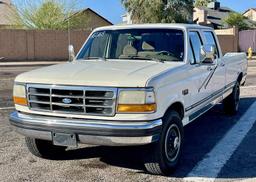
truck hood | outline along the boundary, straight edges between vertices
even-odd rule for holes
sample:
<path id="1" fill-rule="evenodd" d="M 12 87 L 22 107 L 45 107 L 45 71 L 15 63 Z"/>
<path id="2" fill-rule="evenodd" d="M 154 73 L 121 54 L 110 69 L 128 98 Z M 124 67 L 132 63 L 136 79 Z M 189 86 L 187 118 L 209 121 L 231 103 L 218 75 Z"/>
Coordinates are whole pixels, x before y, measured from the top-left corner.
<path id="1" fill-rule="evenodd" d="M 115 60 L 107 61 L 92 60 L 88 61 L 75 61 L 73 62 L 55 65 L 38 69 L 19 75 L 16 79 L 15 82 L 29 83 L 70 85 L 97 86 L 127 87 L 145 87 L 148 80 L 161 73 L 169 69 L 171 69 L 184 64 L 185 63 L 172 62 L 164 63 L 149 61 L 120 60 L 116 61 Z"/>

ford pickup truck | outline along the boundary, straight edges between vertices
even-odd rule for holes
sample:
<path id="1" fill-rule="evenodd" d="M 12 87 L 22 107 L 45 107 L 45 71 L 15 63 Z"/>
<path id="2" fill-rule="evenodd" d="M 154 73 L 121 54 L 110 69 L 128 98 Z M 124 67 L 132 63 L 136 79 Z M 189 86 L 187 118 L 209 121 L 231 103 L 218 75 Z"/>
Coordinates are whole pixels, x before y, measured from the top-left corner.
<path id="1" fill-rule="evenodd" d="M 93 31 L 76 56 L 71 45 L 69 48 L 70 62 L 42 68 L 18 75 L 15 81 L 13 95 L 16 111 L 10 114 L 10 122 L 20 134 L 24 135 L 27 146 L 30 152 L 36 156 L 44 158 L 53 158 L 60 154 L 65 154 L 67 147 L 75 147 L 79 144 L 89 144 L 107 146 L 135 146 L 144 145 L 146 149 L 144 164 L 148 172 L 155 174 L 168 174 L 177 167 L 183 149 L 184 137 L 183 128 L 217 104 L 222 102 L 224 110 L 227 114 L 234 114 L 239 110 L 240 86 L 245 82 L 247 71 L 247 61 L 245 53 L 228 53 L 223 56 L 217 37 L 211 28 L 197 25 L 181 24 L 148 24 L 144 25 L 111 26 L 98 28 Z"/>

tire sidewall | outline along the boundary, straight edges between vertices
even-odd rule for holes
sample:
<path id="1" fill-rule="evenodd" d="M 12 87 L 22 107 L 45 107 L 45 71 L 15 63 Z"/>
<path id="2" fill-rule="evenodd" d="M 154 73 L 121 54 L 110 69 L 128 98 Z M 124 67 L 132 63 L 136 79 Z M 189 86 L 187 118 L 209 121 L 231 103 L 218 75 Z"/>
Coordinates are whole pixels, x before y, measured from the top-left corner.
<path id="1" fill-rule="evenodd" d="M 233 92 L 233 100 L 234 104 L 233 102 L 234 106 L 234 111 L 237 112 L 239 108 L 240 96 L 240 86 L 239 82 L 236 82 Z M 238 97 L 238 102 L 237 99 L 237 95 Z"/>
<path id="2" fill-rule="evenodd" d="M 241 82 L 237 81 L 234 86 L 233 89 L 232 93 L 227 97 L 225 98 L 223 102 L 224 106 L 224 109 L 226 113 L 230 115 L 234 115 L 238 112 L 240 99 L 240 83 Z M 238 99 L 237 97 L 238 95 Z"/>
<path id="3" fill-rule="evenodd" d="M 59 157 L 64 154 L 67 147 L 57 146 L 53 145 L 52 142 L 38 139 L 27 137 L 25 137 L 25 140 L 27 147 L 32 154 L 38 157 L 48 159 L 55 159 Z"/>
<path id="4" fill-rule="evenodd" d="M 159 143 L 160 153 L 160 166 L 161 170 L 165 173 L 168 173 L 176 167 L 179 162 L 180 157 L 182 152 L 184 136 L 182 121 L 178 113 L 174 111 L 172 111 L 166 115 L 163 119 L 163 126 L 161 135 Z M 174 124 L 178 127 L 180 134 L 180 149 L 175 160 L 171 162 L 168 159 L 166 155 L 165 148 L 166 135 L 168 134 L 167 132 L 170 126 L 172 126 Z"/>

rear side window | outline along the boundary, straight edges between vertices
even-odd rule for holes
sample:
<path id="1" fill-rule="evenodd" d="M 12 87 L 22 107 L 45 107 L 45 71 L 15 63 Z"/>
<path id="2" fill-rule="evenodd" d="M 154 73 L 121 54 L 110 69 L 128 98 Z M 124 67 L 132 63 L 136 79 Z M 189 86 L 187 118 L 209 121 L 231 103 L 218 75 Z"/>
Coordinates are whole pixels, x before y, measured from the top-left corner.
<path id="1" fill-rule="evenodd" d="M 204 35 L 206 40 L 206 44 L 214 45 L 216 49 L 217 52 L 216 52 L 219 58 L 219 52 L 216 40 L 213 33 L 209 31 L 206 31 L 205 33 L 204 31 Z"/>
<path id="2" fill-rule="evenodd" d="M 191 45 L 192 52 L 194 57 L 194 59 L 191 59 L 195 61 L 190 63 L 193 64 L 194 64 L 200 61 L 200 52 L 202 44 L 202 41 L 200 36 L 198 32 L 194 31 L 190 31 L 192 32 L 189 32 L 189 37 Z"/>

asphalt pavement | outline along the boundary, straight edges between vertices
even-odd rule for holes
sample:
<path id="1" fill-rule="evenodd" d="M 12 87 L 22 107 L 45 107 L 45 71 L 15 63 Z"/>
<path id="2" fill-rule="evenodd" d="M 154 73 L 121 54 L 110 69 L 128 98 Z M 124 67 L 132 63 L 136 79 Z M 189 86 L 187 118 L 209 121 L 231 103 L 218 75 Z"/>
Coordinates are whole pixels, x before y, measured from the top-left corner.
<path id="1" fill-rule="evenodd" d="M 50 160 L 40 159 L 30 154 L 25 146 L 24 138 L 15 132 L 9 123 L 8 118 L 9 113 L 13 111 L 12 94 L 12 87 L 14 78 L 17 74 L 39 67 L 0 67 L 0 181 L 16 182 L 23 181 L 124 181 L 219 181 L 256 181 L 256 101 L 256 61 L 251 61 L 248 71 L 248 78 L 245 87 L 241 88 L 241 97 L 240 110 L 236 116 L 228 116 L 224 114 L 222 105 L 218 105 L 192 123 L 185 127 L 185 143 L 181 163 L 175 172 L 168 177 L 156 176 L 145 173 L 142 163 L 142 159 L 147 152 L 144 147 L 112 147 L 90 146 L 84 145 L 75 150 L 71 149 L 67 151 L 67 155 L 55 160 Z"/>

